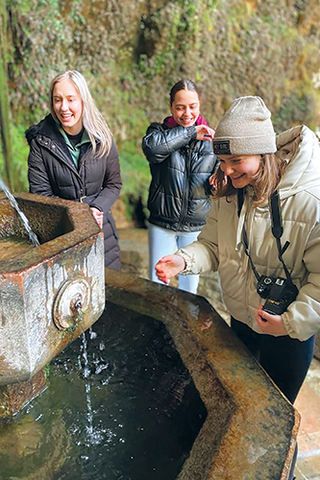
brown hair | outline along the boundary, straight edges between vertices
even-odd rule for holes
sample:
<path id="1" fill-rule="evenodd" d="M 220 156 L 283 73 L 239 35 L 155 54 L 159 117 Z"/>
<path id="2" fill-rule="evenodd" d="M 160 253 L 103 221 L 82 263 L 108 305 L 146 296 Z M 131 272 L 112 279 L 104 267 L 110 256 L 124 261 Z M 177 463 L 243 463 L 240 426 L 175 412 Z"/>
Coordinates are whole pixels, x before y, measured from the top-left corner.
<path id="1" fill-rule="evenodd" d="M 196 92 L 199 98 L 200 98 L 198 90 L 194 82 L 188 79 L 182 79 L 176 83 L 172 88 L 170 92 L 170 105 L 172 105 L 173 104 L 176 93 L 182 90 L 192 91 Z"/>
<path id="2" fill-rule="evenodd" d="M 265 202 L 277 188 L 281 180 L 286 167 L 287 163 L 280 159 L 273 153 L 261 155 L 261 159 L 260 168 L 254 178 L 254 205 L 258 206 Z M 224 197 L 229 197 L 236 194 L 238 189 L 234 188 L 229 177 L 226 185 L 224 180 L 225 176 L 223 172 L 219 167 L 216 174 L 216 188 L 213 192 L 213 199 L 218 199 Z"/>

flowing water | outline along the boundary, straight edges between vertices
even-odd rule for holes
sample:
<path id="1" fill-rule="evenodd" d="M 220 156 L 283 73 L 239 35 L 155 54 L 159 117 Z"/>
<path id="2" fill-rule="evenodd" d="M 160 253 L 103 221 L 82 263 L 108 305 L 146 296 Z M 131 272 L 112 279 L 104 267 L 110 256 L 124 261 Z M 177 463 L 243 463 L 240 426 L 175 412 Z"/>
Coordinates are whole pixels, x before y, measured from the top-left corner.
<path id="1" fill-rule="evenodd" d="M 0 189 L 4 192 L 8 199 L 11 206 L 15 209 L 19 216 L 24 226 L 24 227 L 28 234 L 30 240 L 36 247 L 40 246 L 40 243 L 37 237 L 37 236 L 32 230 L 29 224 L 29 222 L 27 218 L 24 214 L 20 209 L 16 200 L 4 182 L 1 176 L 0 177 Z"/>
<path id="2" fill-rule="evenodd" d="M 175 480 L 206 417 L 206 410 L 188 372 L 182 362 L 164 325 L 158 321 L 108 303 L 105 312 L 91 330 L 74 342 L 50 364 L 47 390 L 30 404 L 13 422 L 0 425 L 0 480 Z"/>

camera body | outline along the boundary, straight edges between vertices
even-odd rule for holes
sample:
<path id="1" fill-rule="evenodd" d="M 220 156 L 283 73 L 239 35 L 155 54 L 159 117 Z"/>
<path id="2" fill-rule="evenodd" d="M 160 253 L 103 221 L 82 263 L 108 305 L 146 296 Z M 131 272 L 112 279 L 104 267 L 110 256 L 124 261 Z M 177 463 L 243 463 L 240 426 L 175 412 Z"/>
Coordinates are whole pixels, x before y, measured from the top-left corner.
<path id="1" fill-rule="evenodd" d="M 276 278 L 267 276 L 261 276 L 259 281 L 257 285 L 257 292 L 262 298 L 267 299 L 262 309 L 267 312 L 274 315 L 281 315 L 294 300 L 297 296 L 298 292 L 298 288 L 289 280 L 285 278 L 279 277 Z"/>

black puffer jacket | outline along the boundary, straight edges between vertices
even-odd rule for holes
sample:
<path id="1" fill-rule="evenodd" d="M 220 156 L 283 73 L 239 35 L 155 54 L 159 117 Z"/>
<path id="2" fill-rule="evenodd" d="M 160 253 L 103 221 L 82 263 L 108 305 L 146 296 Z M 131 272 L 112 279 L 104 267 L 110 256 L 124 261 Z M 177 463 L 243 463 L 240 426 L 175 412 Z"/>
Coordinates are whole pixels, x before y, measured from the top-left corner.
<path id="1" fill-rule="evenodd" d="M 198 231 L 205 225 L 206 215 L 211 206 L 209 197 L 211 190 L 208 180 L 210 176 L 214 171 L 217 163 L 217 157 L 213 154 L 211 141 L 196 141 L 196 128 L 178 126 L 174 128 L 168 128 L 165 124 L 151 123 L 142 142 L 142 149 L 150 164 L 152 179 L 149 191 L 148 207 L 150 212 L 149 222 L 163 228 L 175 231 Z"/>
<path id="2" fill-rule="evenodd" d="M 79 162 L 79 168 L 77 169 L 72 159 L 67 146 L 51 115 L 49 115 L 37 125 L 31 127 L 26 133 L 26 137 L 30 146 L 30 151 L 28 161 L 28 175 L 30 192 L 41 195 L 79 201 L 83 197 L 83 202 L 103 212 L 103 227 L 105 250 L 105 265 L 114 269 L 120 269 L 120 253 L 118 243 L 118 236 L 110 208 L 119 195 L 122 184 L 121 180 L 118 153 L 115 145 L 113 142 L 109 154 L 101 158 L 95 158 L 92 152 L 91 143 L 86 143 L 81 148 Z"/>

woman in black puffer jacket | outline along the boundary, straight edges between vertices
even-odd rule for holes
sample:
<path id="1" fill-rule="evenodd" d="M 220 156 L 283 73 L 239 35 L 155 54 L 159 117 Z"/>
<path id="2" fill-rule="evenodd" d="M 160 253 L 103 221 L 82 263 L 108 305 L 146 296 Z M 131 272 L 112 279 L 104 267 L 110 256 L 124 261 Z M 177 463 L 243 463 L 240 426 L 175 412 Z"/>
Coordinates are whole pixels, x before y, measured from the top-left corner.
<path id="1" fill-rule="evenodd" d="M 181 80 L 175 84 L 170 93 L 170 108 L 172 116 L 166 118 L 163 123 L 151 123 L 142 142 L 142 149 L 150 165 L 152 179 L 149 191 L 148 207 L 150 212 L 148 231 L 149 243 L 149 268 L 150 280 L 159 281 L 155 273 L 155 264 L 165 255 L 171 254 L 196 240 L 206 221 L 206 215 L 210 207 L 211 186 L 209 180 L 215 170 L 217 163 L 217 157 L 213 154 L 212 143 L 214 132 L 200 114 L 200 103 L 198 91 L 194 83 L 189 80 Z M 196 294 L 199 280 L 199 275 L 179 276 L 179 288 Z"/>
<path id="2" fill-rule="evenodd" d="M 28 178 L 31 193 L 83 202 L 89 205 L 92 213 L 104 234 L 105 252 L 105 266 L 120 270 L 120 253 L 118 243 L 118 236 L 110 208 L 119 196 L 122 183 L 121 180 L 118 153 L 109 128 L 95 105 L 83 76 L 78 71 L 68 71 L 55 77 L 51 83 L 50 92 L 51 113 L 37 125 L 33 126 L 25 133 L 30 146 L 30 151 L 28 161 Z"/>

